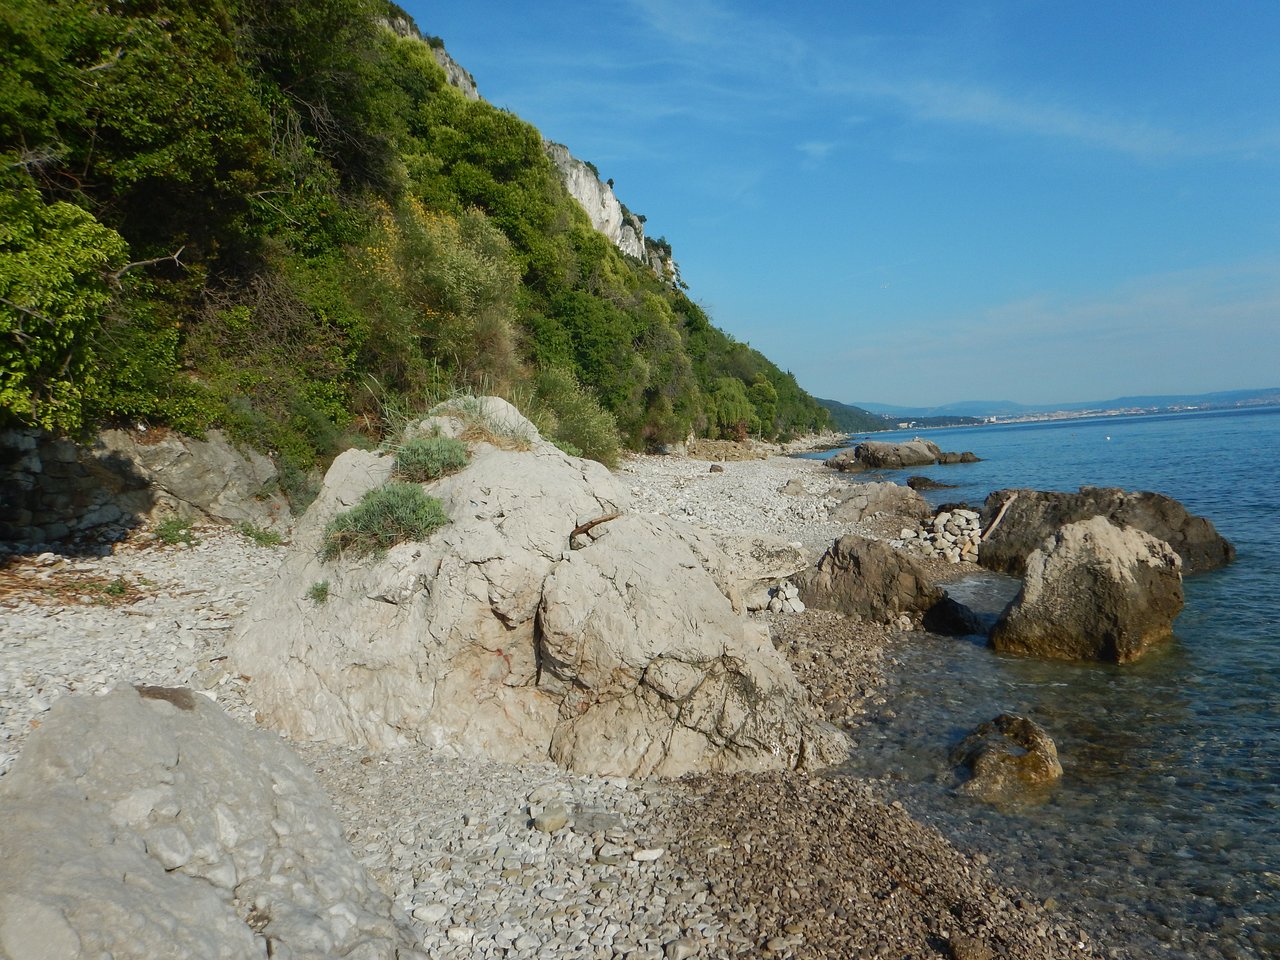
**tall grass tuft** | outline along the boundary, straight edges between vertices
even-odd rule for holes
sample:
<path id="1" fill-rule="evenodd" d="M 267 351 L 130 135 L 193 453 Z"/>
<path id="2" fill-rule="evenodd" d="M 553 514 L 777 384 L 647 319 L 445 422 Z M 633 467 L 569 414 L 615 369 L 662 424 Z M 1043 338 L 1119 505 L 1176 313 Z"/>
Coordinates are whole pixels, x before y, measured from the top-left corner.
<path id="1" fill-rule="evenodd" d="M 428 482 L 464 468 L 468 460 L 467 445 L 456 439 L 440 436 L 414 438 L 407 441 L 397 450 L 395 458 L 395 472 L 405 480 L 415 482 Z"/>
<path id="2" fill-rule="evenodd" d="M 382 487 L 369 491 L 355 507 L 337 516 L 326 526 L 320 557 L 327 561 L 335 559 L 349 552 L 357 556 L 381 553 L 398 543 L 424 539 L 437 529 L 447 524 L 448 519 L 439 500 L 428 495 L 416 483 L 392 482 Z"/>

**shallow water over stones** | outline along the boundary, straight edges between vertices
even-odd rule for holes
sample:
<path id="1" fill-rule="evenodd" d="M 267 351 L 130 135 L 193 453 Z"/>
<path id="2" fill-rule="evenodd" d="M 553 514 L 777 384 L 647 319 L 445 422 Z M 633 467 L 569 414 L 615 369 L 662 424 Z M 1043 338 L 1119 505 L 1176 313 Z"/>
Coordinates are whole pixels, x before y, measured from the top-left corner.
<path id="1" fill-rule="evenodd" d="M 1274 746 L 1280 738 L 1280 718 L 1259 706 L 1277 703 L 1278 680 L 1256 659 L 1264 654 L 1242 639 L 1224 635 L 1221 619 L 1207 632 L 1203 611 L 1179 622 L 1179 637 L 1135 665 L 1066 664 L 995 655 L 976 637 L 960 640 L 917 634 L 896 649 L 898 667 L 890 676 L 888 711 L 870 716 L 849 772 L 886 778 L 912 812 L 932 822 L 965 848 L 984 851 L 1008 881 L 1054 900 L 1126 957 L 1262 958 L 1280 955 L 1280 837 L 1272 826 L 1280 814 L 1280 775 Z M 1003 711 L 1020 712 L 1044 726 L 1056 741 L 1065 773 L 1061 786 L 1040 806 L 999 810 L 955 794 L 956 775 L 947 765 L 947 750 L 973 727 Z M 952 595 L 992 618 L 1016 589 L 1016 580 L 983 574 L 949 588 Z M 1192 602 L 1200 588 L 1189 580 Z"/>

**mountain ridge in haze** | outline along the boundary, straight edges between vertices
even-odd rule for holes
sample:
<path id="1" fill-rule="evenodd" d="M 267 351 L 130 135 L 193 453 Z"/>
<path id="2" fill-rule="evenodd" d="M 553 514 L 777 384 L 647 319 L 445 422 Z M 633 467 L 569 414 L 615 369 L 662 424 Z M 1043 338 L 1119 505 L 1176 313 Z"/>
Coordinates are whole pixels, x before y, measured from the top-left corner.
<path id="1" fill-rule="evenodd" d="M 1200 394 L 1134 395 L 1102 401 L 1081 401 L 1059 404 L 1023 404 L 1009 400 L 982 400 L 962 401 L 929 407 L 916 407 L 868 402 L 846 404 L 875 414 L 898 418 L 911 418 L 943 416 L 1002 417 L 1067 412 L 1185 407 L 1192 406 L 1224 407 L 1280 404 L 1280 387 L 1209 392 Z"/>

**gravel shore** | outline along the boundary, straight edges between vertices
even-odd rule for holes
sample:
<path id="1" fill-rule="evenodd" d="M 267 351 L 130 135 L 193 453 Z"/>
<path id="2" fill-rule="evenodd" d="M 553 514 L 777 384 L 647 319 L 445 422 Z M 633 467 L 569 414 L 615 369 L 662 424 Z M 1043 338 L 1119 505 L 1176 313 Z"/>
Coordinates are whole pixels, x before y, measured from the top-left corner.
<path id="1" fill-rule="evenodd" d="M 876 785 L 834 776 L 787 774 L 646 781 L 574 776 L 547 764 L 516 766 L 462 759 L 424 750 L 382 755 L 323 745 L 298 743 L 295 747 L 332 798 L 357 855 L 405 913 L 429 955 L 440 957 L 861 957 L 1048 958 L 1101 956 L 1082 933 L 1056 922 L 1053 912 L 1024 894 L 999 887 L 982 857 L 970 858 L 881 796 Z M 264 547 L 226 528 L 197 529 L 197 544 L 179 547 L 136 541 L 103 558 L 13 558 L 0 572 L 0 776 L 56 698 L 74 692 L 100 692 L 119 682 L 192 686 L 211 694 L 234 718 L 255 722 L 240 692 L 244 681 L 222 670 L 221 640 L 281 559 L 282 547 Z M 851 527 L 827 519 L 828 491 L 840 481 L 814 461 L 777 458 L 729 463 L 715 474 L 704 461 L 637 456 L 620 468 L 637 511 L 661 513 L 732 531 L 762 530 L 818 551 Z M 856 738 L 866 710 L 884 705 L 880 688 L 896 639 L 892 630 L 817 611 L 767 616 L 777 644 L 826 716 Z M 782 494 L 779 488 L 798 477 L 805 494 Z M 866 520 L 856 532 L 892 536 Z"/>

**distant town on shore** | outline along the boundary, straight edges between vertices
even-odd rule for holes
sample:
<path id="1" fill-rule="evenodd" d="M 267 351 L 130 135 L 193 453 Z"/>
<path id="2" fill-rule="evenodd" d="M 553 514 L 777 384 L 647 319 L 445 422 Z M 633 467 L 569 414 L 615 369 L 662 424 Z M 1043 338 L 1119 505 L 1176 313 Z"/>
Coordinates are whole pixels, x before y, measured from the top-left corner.
<path id="1" fill-rule="evenodd" d="M 1129 396 L 1103 401 L 1089 401 L 1060 404 L 1027 405 L 1011 401 L 963 401 L 935 407 L 908 407 L 866 402 L 849 404 L 819 398 L 819 402 L 830 410 L 835 428 L 851 432 L 868 432 L 897 429 L 916 429 L 1057 420 L 1087 417 L 1136 415 L 1260 407 L 1280 405 L 1280 387 L 1186 395 L 1159 395 Z"/>

